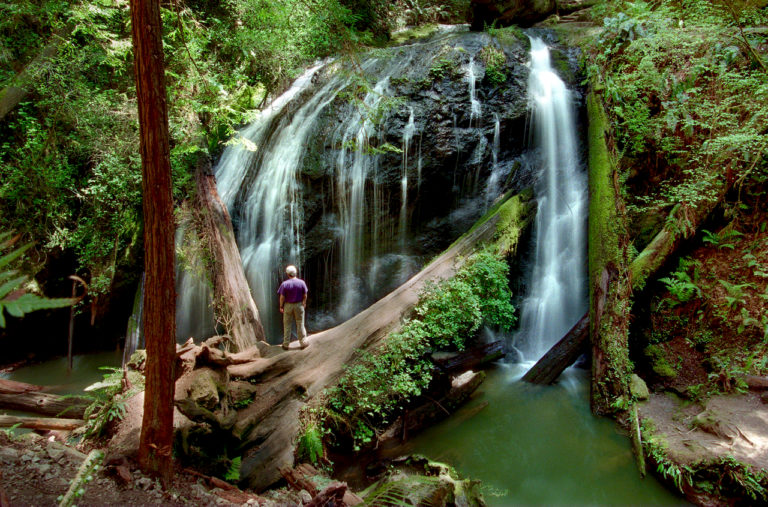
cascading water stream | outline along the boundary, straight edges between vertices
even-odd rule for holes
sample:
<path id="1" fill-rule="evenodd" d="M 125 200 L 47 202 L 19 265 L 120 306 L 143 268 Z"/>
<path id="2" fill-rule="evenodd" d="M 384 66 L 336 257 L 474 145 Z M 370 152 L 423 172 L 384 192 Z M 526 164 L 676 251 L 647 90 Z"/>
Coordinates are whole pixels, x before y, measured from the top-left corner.
<path id="1" fill-rule="evenodd" d="M 535 190 L 538 204 L 534 228 L 534 240 L 535 248 L 529 292 L 522 305 L 520 330 L 516 337 L 516 344 L 527 360 L 536 360 L 546 352 L 548 348 L 563 336 L 585 311 L 586 302 L 585 291 L 585 225 L 586 181 L 578 159 L 572 95 L 551 67 L 549 49 L 541 39 L 531 37 L 531 69 L 529 81 L 529 97 L 535 146 L 541 167 Z"/>
<path id="2" fill-rule="evenodd" d="M 473 121 L 476 123 L 481 114 L 482 107 L 480 102 L 477 98 L 476 85 L 476 73 L 474 57 L 471 57 L 465 70 L 467 83 L 468 82 L 470 98 L 470 127 Z"/>
<path id="3" fill-rule="evenodd" d="M 401 249 L 405 249 L 405 241 L 407 229 L 407 211 L 408 189 L 408 174 L 409 148 L 415 131 L 414 114 L 412 106 L 409 110 L 409 120 L 405 127 L 403 134 L 402 148 L 403 152 L 403 161 L 401 175 L 401 203 L 399 219 L 399 237 L 398 239 Z"/>

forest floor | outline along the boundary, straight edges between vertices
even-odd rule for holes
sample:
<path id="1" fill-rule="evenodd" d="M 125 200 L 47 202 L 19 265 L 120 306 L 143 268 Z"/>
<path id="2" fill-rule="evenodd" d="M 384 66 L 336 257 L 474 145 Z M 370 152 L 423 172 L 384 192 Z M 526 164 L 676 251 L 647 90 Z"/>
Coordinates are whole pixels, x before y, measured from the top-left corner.
<path id="1" fill-rule="evenodd" d="M 145 475 L 128 461 L 118 474 L 118 467 L 113 466 L 100 468 L 91 482 L 86 485 L 82 496 L 76 500 L 79 505 L 140 505 L 159 504 L 171 506 L 180 505 L 250 505 L 271 506 L 302 505 L 312 496 L 305 492 L 295 492 L 284 488 L 270 491 L 260 496 L 235 489 L 228 490 L 210 486 L 204 478 L 177 467 L 171 487 L 164 491 L 158 482 Z M 66 493 L 86 455 L 78 450 L 59 442 L 52 436 L 47 438 L 34 433 L 12 436 L 5 432 L 0 433 L 0 504 L 12 506 L 43 506 L 58 505 L 60 497 Z"/>
<path id="2" fill-rule="evenodd" d="M 704 230 L 699 242 L 683 255 L 675 267 L 652 288 L 654 294 L 637 309 L 634 328 L 635 348 L 633 355 L 639 367 L 638 371 L 651 389 L 650 399 L 638 405 L 645 440 L 651 440 L 652 459 L 663 459 L 689 474 L 697 491 L 712 481 L 721 497 L 740 498 L 754 494 L 761 498 L 766 496 L 765 478 L 768 473 L 768 309 L 768 215 L 759 212 L 714 232 Z M 713 497 L 688 495 L 689 499 L 704 504 L 717 504 Z M 722 479 L 730 471 L 739 475 L 734 481 Z M 677 488 L 688 489 L 679 479 Z"/>

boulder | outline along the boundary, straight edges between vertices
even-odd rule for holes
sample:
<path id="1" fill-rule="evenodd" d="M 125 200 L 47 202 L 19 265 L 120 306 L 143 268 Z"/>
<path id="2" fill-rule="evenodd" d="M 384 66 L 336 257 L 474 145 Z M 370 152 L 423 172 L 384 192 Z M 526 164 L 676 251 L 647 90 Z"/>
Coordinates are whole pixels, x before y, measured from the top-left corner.
<path id="1" fill-rule="evenodd" d="M 644 380 L 637 375 L 633 373 L 630 378 L 630 392 L 636 400 L 647 400 L 650 395 L 649 390 Z"/>
<path id="2" fill-rule="evenodd" d="M 471 0 L 471 29 L 476 31 L 483 30 L 486 25 L 507 26 L 514 25 L 529 26 L 546 18 L 556 12 L 557 4 L 556 0 Z"/>

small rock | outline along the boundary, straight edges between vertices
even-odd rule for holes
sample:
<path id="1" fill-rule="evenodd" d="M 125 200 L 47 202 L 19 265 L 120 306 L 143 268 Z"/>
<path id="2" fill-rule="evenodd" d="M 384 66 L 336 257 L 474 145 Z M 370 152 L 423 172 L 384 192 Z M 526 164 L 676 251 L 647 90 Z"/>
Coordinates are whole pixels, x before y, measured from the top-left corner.
<path id="1" fill-rule="evenodd" d="M 44 474 L 46 475 L 42 478 L 47 481 L 52 479 L 57 475 L 54 473 L 48 472 L 50 473 Z"/>
<path id="2" fill-rule="evenodd" d="M 21 456 L 21 460 L 23 463 L 26 462 L 32 461 L 34 455 L 30 453 L 26 453 Z"/>
<path id="3" fill-rule="evenodd" d="M 303 506 L 304 505 L 305 505 L 312 501 L 312 495 L 307 491 L 302 489 L 298 494 L 300 500 Z"/>
<path id="4" fill-rule="evenodd" d="M 19 452 L 15 449 L 7 447 L 0 447 L 0 460 L 8 464 L 14 464 L 18 462 L 20 457 Z"/>
<path id="5" fill-rule="evenodd" d="M 151 479 L 147 477 L 141 477 L 136 481 L 136 485 L 140 488 L 145 491 L 149 490 L 152 486 L 153 484 Z"/>
<path id="6" fill-rule="evenodd" d="M 36 470 L 39 475 L 43 475 L 49 472 L 51 468 L 51 465 L 47 464 L 39 464 L 37 465 L 33 465 L 29 467 L 35 470 Z"/>
<path id="7" fill-rule="evenodd" d="M 65 452 L 59 445 L 55 445 L 54 446 L 55 442 L 49 442 L 46 447 L 46 451 L 49 457 L 54 461 L 58 461 L 64 456 Z"/>

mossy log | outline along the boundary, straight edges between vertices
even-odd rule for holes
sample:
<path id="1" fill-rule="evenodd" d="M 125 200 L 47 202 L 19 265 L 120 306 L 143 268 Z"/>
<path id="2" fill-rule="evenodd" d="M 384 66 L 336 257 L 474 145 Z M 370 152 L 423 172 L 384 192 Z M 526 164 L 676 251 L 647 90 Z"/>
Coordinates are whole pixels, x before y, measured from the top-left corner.
<path id="1" fill-rule="evenodd" d="M 623 206 L 617 169 L 611 158 L 606 138 L 607 122 L 603 108 L 596 94 L 591 91 L 587 100 L 589 119 L 589 195 L 588 260 L 590 305 L 589 316 L 592 358 L 591 405 L 593 413 L 602 415 L 614 413 L 623 405 L 621 401 L 628 402 L 628 380 L 630 372 L 628 352 L 629 298 L 631 291 L 628 264 L 627 240 L 624 215 L 620 210 Z"/>
<path id="2" fill-rule="evenodd" d="M 527 195 L 508 198 L 492 210 L 469 232 L 456 241 L 451 247 L 403 285 L 358 315 L 336 327 L 308 337 L 309 348 L 284 351 L 278 346 L 270 346 L 264 352 L 252 348 L 233 356 L 237 363 L 251 357 L 249 362 L 229 365 L 226 369 L 231 379 L 247 380 L 251 385 L 248 405 L 238 410 L 236 424 L 226 432 L 242 443 L 241 484 L 258 491 L 265 489 L 281 479 L 279 469 L 294 466 L 294 447 L 300 428 L 300 411 L 316 396 L 335 383 L 362 349 L 375 347 L 392 332 L 400 328 L 402 317 L 417 303 L 420 292 L 427 282 L 452 277 L 469 256 L 480 248 L 492 245 L 499 252 L 513 251 L 512 237 L 519 237 L 520 231 L 530 222 Z M 185 403 L 177 399 L 177 405 L 182 412 L 186 411 Z M 505 246 L 500 248 L 496 242 L 503 242 Z"/>
<path id="3" fill-rule="evenodd" d="M 210 162 L 206 159 L 200 163 L 196 175 L 197 191 L 196 200 L 196 223 L 204 243 L 212 258 L 213 288 L 213 308 L 216 319 L 224 326 L 232 341 L 232 349 L 235 353 L 257 345 L 262 352 L 266 350 L 265 333 L 259 317 L 259 312 L 253 299 L 242 268 L 241 258 L 237 246 L 230 216 L 226 207 L 221 200 L 216 189 L 215 178 L 210 172 Z"/>
<path id="4" fill-rule="evenodd" d="M 693 236 L 705 219 L 722 201 L 734 182 L 716 177 L 712 182 L 713 197 L 694 207 L 679 205 L 672 209 L 662 229 L 632 262 L 628 262 L 621 216 L 617 210 L 622 207 L 617 174 L 606 143 L 606 121 L 604 112 L 597 96 L 592 92 L 588 97 L 590 154 L 589 163 L 590 178 L 589 261 L 590 311 L 579 321 L 589 323 L 589 335 L 592 341 L 592 409 L 597 414 L 609 414 L 626 405 L 629 399 L 625 380 L 629 372 L 627 345 L 631 291 L 643 288 L 648 279 L 656 273 L 681 245 L 684 240 Z M 577 358 L 583 344 L 569 332 L 525 375 L 524 380 L 536 383 L 551 383 Z"/>

